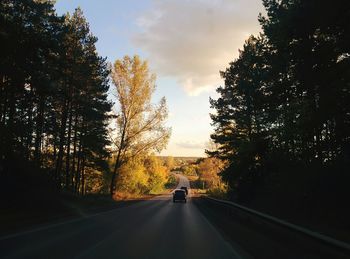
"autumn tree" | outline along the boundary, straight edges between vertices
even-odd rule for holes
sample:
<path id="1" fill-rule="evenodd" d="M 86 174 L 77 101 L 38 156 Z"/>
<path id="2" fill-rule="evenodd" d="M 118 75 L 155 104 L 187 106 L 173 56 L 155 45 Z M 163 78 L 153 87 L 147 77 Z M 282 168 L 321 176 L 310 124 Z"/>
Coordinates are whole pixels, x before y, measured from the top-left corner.
<path id="1" fill-rule="evenodd" d="M 170 171 L 174 168 L 175 164 L 175 160 L 173 156 L 167 156 L 165 159 L 164 165 L 166 166 L 169 171 Z"/>
<path id="2" fill-rule="evenodd" d="M 145 194 L 149 191 L 149 187 L 148 183 L 149 177 L 144 166 L 144 162 L 142 157 L 134 157 L 129 159 L 120 165 L 118 169 L 118 174 L 116 178 L 115 185 L 116 189 L 118 189 L 118 196 L 139 195 Z"/>
<path id="3" fill-rule="evenodd" d="M 219 187 L 221 183 L 221 180 L 219 174 L 224 168 L 225 167 L 225 163 L 221 160 L 217 158 L 213 157 L 208 157 L 210 158 L 204 158 L 198 165 L 198 170 L 199 179 L 201 182 L 205 182 L 205 186 L 208 188 Z"/>
<path id="4" fill-rule="evenodd" d="M 167 170 L 168 168 L 162 165 L 161 160 L 157 157 L 153 155 L 150 155 L 145 159 L 144 164 L 148 178 L 149 193 L 158 193 L 163 190 L 165 184 L 167 180 L 168 172 Z"/>
<path id="5" fill-rule="evenodd" d="M 156 89 L 155 82 L 155 74 L 150 74 L 147 62 L 142 60 L 137 56 L 132 57 L 126 56 L 124 58 L 115 62 L 113 67 L 112 76 L 113 82 L 115 86 L 118 109 L 113 142 L 116 148 L 115 155 L 115 162 L 112 174 L 110 189 L 111 196 L 115 193 L 116 187 L 116 176 L 121 166 L 129 160 L 141 155 L 147 154 L 151 151 L 161 151 L 166 145 L 170 136 L 170 128 L 166 127 L 164 123 L 168 113 L 164 96 L 157 105 L 151 103 L 152 95 Z"/>

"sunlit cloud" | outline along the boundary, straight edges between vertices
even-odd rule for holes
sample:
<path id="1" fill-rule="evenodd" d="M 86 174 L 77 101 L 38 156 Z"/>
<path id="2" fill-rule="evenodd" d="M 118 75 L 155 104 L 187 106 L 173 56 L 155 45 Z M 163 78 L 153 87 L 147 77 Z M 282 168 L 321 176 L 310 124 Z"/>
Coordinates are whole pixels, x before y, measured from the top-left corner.
<path id="1" fill-rule="evenodd" d="M 176 145 L 181 148 L 192 149 L 200 149 L 204 150 L 205 144 L 204 142 L 188 141 L 180 141 L 182 142 L 177 142 Z"/>
<path id="2" fill-rule="evenodd" d="M 189 95 L 197 95 L 203 92 L 212 90 L 222 83 L 219 72 L 227 67 L 229 62 L 238 56 L 238 50 L 250 34 L 256 34 L 261 30 L 256 17 L 263 11 L 261 0 L 186 0 L 179 1 L 173 0 L 154 0 L 152 10 L 148 10 L 138 17 L 137 24 L 140 31 L 132 35 L 132 41 L 135 46 L 140 48 L 146 53 L 155 72 L 161 76 L 169 76 L 175 78 Z"/>

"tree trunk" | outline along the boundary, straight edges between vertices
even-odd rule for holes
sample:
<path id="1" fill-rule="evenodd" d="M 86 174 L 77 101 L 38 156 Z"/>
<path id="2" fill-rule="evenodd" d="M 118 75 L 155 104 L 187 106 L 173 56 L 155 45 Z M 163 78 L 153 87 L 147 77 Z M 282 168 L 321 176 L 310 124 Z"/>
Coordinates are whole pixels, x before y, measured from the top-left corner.
<path id="1" fill-rule="evenodd" d="M 125 120 L 123 129 L 120 143 L 116 160 L 113 172 L 112 173 L 112 177 L 110 187 L 110 195 L 113 197 L 115 193 L 116 187 L 116 178 L 117 172 L 121 164 L 121 154 L 124 146 L 124 142 L 125 138 L 126 128 L 127 123 Z"/>
<path id="2" fill-rule="evenodd" d="M 65 180 L 66 188 L 69 188 L 70 182 L 69 172 L 70 170 L 70 160 L 71 138 L 72 120 L 72 114 L 73 116 L 72 107 L 72 103 L 70 103 L 69 108 L 68 130 L 67 139 L 67 146 L 66 157 L 66 161 Z"/>
<path id="3" fill-rule="evenodd" d="M 28 161 L 30 158 L 30 151 L 32 144 L 32 136 L 33 118 L 33 102 L 32 98 L 33 94 L 33 88 L 34 87 L 30 86 L 30 92 L 29 97 L 30 95 L 28 102 L 29 102 L 28 107 L 28 113 L 27 128 L 28 126 L 27 134 L 25 156 Z"/>
<path id="4" fill-rule="evenodd" d="M 44 113 L 45 103 L 44 96 L 41 96 L 40 98 L 39 105 L 39 109 L 37 117 L 36 133 L 35 144 L 34 160 L 37 165 L 40 165 L 41 146 L 42 140 L 42 136 L 44 117 Z"/>
<path id="5" fill-rule="evenodd" d="M 13 149 L 14 141 L 13 136 L 15 131 L 14 128 L 14 124 L 15 118 L 14 120 L 16 102 L 15 91 L 16 87 L 18 87 L 17 82 L 13 82 L 15 83 L 10 87 L 9 95 L 10 93 L 9 100 L 9 110 L 7 123 L 5 126 L 5 140 L 4 138 L 5 146 L 5 160 L 12 157 L 14 148 Z"/>
<path id="6" fill-rule="evenodd" d="M 74 180 L 76 172 L 76 164 L 77 146 L 77 142 L 78 124 L 78 118 L 77 111 L 75 115 L 74 126 L 74 130 L 73 147 L 73 151 L 71 175 L 71 185 L 74 190 Z"/>
<path id="7" fill-rule="evenodd" d="M 59 144 L 58 156 L 57 158 L 55 174 L 56 179 L 58 187 L 60 188 L 62 182 L 61 177 L 62 179 L 61 172 L 62 168 L 62 164 L 64 148 L 64 141 L 66 128 L 67 118 L 67 102 L 65 102 L 64 108 L 62 116 L 60 129 Z"/>
<path id="8" fill-rule="evenodd" d="M 1 107 L 0 114 L 0 162 L 3 158 L 3 157 L 5 150 L 5 134 L 6 136 L 5 129 L 6 117 L 8 102 L 8 92 L 6 89 L 5 83 L 6 81 L 5 76 L 2 77 L 1 94 L 1 103 L 0 109 Z"/>
<path id="9" fill-rule="evenodd" d="M 57 136 L 55 132 L 53 135 L 53 161 L 56 161 L 57 155 L 57 147 L 56 149 Z"/>
<path id="10" fill-rule="evenodd" d="M 82 163 L 81 176 L 81 195 L 84 196 L 85 192 L 85 155 L 83 155 Z"/>
<path id="11" fill-rule="evenodd" d="M 74 192 L 77 193 L 79 192 L 80 178 L 80 171 L 82 160 L 82 140 L 80 139 L 79 145 L 78 156 L 77 167 L 75 175 L 75 185 Z"/>

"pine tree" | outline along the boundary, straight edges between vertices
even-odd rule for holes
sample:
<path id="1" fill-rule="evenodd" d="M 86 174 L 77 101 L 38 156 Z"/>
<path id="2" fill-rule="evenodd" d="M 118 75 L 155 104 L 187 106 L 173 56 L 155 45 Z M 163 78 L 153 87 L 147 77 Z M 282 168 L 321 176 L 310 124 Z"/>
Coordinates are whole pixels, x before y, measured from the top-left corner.
<path id="1" fill-rule="evenodd" d="M 107 127 L 111 105 L 107 100 L 109 70 L 105 59 L 98 56 L 95 46 L 97 39 L 91 33 L 81 10 L 78 8 L 73 15 L 57 16 L 51 1 L 39 1 L 27 0 L 23 1 L 10 0 L 0 2 L 0 39 L 3 44 L 0 50 L 0 167 L 8 175 L 23 171 L 15 167 L 32 163 L 34 171 L 46 170 L 51 176 L 59 189 L 63 187 L 78 193 L 85 194 L 85 170 L 106 170 L 105 158 L 108 154 L 106 147 L 109 143 L 107 139 Z"/>

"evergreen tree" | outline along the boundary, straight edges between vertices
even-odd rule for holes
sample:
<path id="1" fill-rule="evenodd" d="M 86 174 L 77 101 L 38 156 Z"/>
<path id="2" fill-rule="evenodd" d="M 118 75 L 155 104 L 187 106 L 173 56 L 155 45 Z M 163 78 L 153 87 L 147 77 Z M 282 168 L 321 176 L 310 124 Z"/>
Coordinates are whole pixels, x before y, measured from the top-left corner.
<path id="1" fill-rule="evenodd" d="M 2 45 L 0 52 L 0 164 L 4 178 L 13 177 L 22 170 L 17 167 L 21 165 L 32 164 L 35 171 L 45 170 L 54 180 L 58 188 L 66 188 L 81 194 L 85 194 L 85 172 L 93 169 L 102 170 L 108 170 L 104 160 L 108 154 L 106 148 L 108 144 L 107 135 L 108 113 L 112 106 L 107 100 L 109 70 L 105 59 L 98 56 L 95 46 L 97 39 L 91 33 L 88 25 L 80 9 L 76 10 L 73 15 L 57 16 L 51 1 L 41 1 L 27 0 L 23 1 L 9 0 L 0 2 L 0 38 Z"/>
<path id="2" fill-rule="evenodd" d="M 264 32 L 258 38 L 250 37 L 245 44 L 239 56 L 222 75 L 225 80 L 225 86 L 217 88 L 220 98 L 209 101 L 216 112 L 211 115 L 216 132 L 210 137 L 218 146 L 217 150 L 207 153 L 228 161 L 229 165 L 222 173 L 224 179 L 230 183 L 231 188 L 246 197 L 262 186 L 262 181 L 267 175 L 270 183 L 278 181 L 277 187 L 281 184 L 299 186 L 309 193 L 314 189 L 320 195 L 330 196 L 329 189 L 325 195 L 320 191 L 329 179 L 337 180 L 337 187 L 333 188 L 334 195 L 344 189 L 342 183 L 350 177 L 345 172 L 348 165 L 350 151 L 349 134 L 350 94 L 349 68 L 350 64 L 349 45 L 349 15 L 350 5 L 348 1 L 337 0 L 330 6 L 326 1 L 263 0 L 267 13 L 266 17 L 259 17 Z M 310 182 L 319 182 L 319 186 L 310 186 Z"/>

